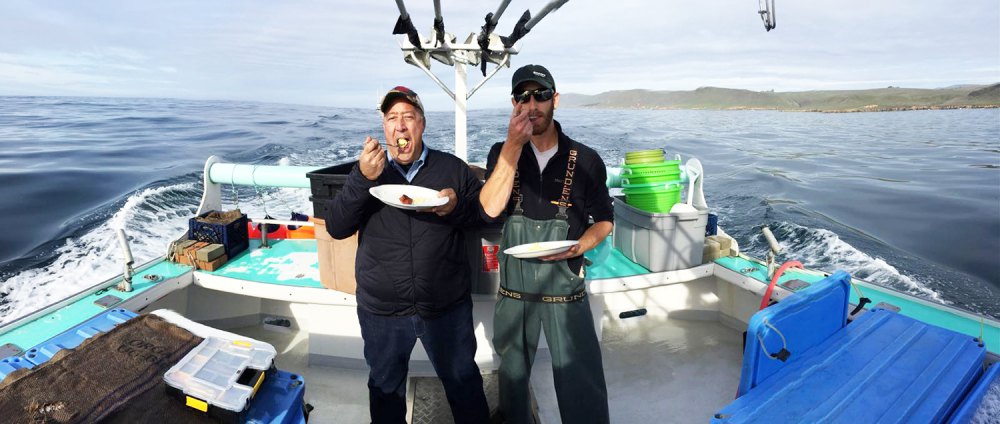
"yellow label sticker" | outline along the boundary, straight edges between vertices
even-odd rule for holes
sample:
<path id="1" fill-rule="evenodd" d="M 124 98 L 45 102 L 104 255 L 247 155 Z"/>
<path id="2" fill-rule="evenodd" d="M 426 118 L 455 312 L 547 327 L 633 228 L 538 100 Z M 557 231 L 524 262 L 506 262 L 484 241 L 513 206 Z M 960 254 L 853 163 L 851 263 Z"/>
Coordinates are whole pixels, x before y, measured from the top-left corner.
<path id="1" fill-rule="evenodd" d="M 233 340 L 232 344 L 239 346 L 248 348 L 252 346 L 250 342 L 246 341 Z"/>
<path id="2" fill-rule="evenodd" d="M 186 396 L 186 406 L 199 410 L 203 412 L 207 412 L 208 408 L 207 402 L 194 398 L 190 396 Z"/>

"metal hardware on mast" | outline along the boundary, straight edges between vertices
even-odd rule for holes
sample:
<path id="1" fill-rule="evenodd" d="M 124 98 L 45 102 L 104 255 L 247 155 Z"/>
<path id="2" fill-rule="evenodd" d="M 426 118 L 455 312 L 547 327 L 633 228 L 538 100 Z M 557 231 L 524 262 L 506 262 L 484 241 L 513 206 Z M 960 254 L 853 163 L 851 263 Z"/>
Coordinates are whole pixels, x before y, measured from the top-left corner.
<path id="1" fill-rule="evenodd" d="M 434 0 L 435 18 L 430 39 L 423 41 L 412 24 L 411 16 L 407 13 L 403 0 L 395 0 L 400 13 L 392 34 L 406 34 L 401 44 L 405 62 L 417 67 L 423 71 L 452 98 L 455 104 L 455 155 L 467 162 L 467 100 L 487 81 L 495 75 L 502 67 L 510 67 L 510 56 L 518 53 L 515 43 L 546 15 L 564 5 L 569 0 L 551 0 L 541 11 L 535 19 L 531 19 L 528 11 L 515 29 L 517 37 L 501 37 L 494 33 L 497 22 L 511 0 L 502 0 L 496 12 L 486 15 L 486 23 L 479 34 L 471 33 L 464 43 L 459 44 L 454 36 L 445 32 L 441 13 L 440 0 Z M 450 89 L 436 76 L 430 70 L 430 58 L 455 68 L 455 82 L 454 91 Z M 468 90 L 467 65 L 481 66 L 484 78 L 472 89 Z M 487 63 L 492 63 L 497 66 L 490 74 L 486 72 Z"/>
<path id="2" fill-rule="evenodd" d="M 766 255 L 767 274 L 767 278 L 772 278 L 775 271 L 775 259 L 777 254 L 781 252 L 781 247 L 767 225 L 762 226 L 762 232 L 765 239 L 769 246 L 769 249 Z"/>
<path id="3" fill-rule="evenodd" d="M 776 27 L 775 9 L 774 4 L 774 0 L 759 0 L 759 13 L 763 22 L 764 22 L 765 28 L 768 32 Z"/>
<path id="4" fill-rule="evenodd" d="M 123 229 L 119 228 L 116 231 L 118 240 L 123 253 L 124 261 L 124 267 L 123 271 L 122 282 L 117 285 L 117 290 L 124 292 L 132 292 L 132 280 L 135 273 L 133 267 L 134 262 L 127 239 Z"/>

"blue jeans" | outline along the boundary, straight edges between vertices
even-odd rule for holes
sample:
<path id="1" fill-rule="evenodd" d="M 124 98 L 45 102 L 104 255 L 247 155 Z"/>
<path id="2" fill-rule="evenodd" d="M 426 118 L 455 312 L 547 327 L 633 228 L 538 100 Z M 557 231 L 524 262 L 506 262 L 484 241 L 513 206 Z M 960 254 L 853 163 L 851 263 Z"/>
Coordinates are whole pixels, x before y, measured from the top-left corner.
<path id="1" fill-rule="evenodd" d="M 405 316 L 384 316 L 357 309 L 364 343 L 364 356 L 370 370 L 368 383 L 372 423 L 376 424 L 405 423 L 406 407 L 405 394 L 409 359 L 416 340 L 420 339 L 434 369 L 443 384 L 456 424 L 476 424 L 489 422 L 489 412 L 483 389 L 482 377 L 474 359 L 477 346 L 472 321 L 472 301 L 467 299 L 440 316 L 432 319 L 423 319 L 419 315 Z"/>

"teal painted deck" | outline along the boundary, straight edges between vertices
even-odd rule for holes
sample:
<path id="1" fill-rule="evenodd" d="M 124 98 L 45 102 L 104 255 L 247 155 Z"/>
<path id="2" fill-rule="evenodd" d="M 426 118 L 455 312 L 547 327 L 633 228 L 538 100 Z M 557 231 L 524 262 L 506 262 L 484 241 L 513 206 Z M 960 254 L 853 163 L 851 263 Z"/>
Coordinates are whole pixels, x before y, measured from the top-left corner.
<path id="1" fill-rule="evenodd" d="M 612 248 L 610 237 L 603 241 L 596 247 L 585 253 L 585 257 L 591 261 L 593 265 L 586 267 L 586 275 L 587 279 L 599 279 L 624 277 L 645 274 L 650 272 L 647 269 L 625 257 L 619 250 Z"/>
<path id="2" fill-rule="evenodd" d="M 287 286 L 317 288 L 324 288 L 320 282 L 316 241 L 312 239 L 269 240 L 269 248 L 263 249 L 259 240 L 251 240 L 249 248 L 245 251 L 216 271 L 198 271 L 207 274 L 261 283 Z"/>
<path id="3" fill-rule="evenodd" d="M 124 301 L 140 295 L 145 291 L 162 281 L 180 276 L 190 271 L 192 267 L 163 261 L 136 273 L 133 279 L 133 292 L 120 292 L 114 289 L 103 290 L 85 297 L 68 306 L 34 320 L 0 336 L 0 345 L 12 343 L 25 350 L 37 345 L 76 326 L 93 317 L 110 309 L 94 304 L 96 300 L 109 294 L 120 297 Z M 145 275 L 155 275 L 160 278 L 155 282 L 146 279 Z"/>
<path id="4" fill-rule="evenodd" d="M 964 315 L 955 309 L 902 295 L 892 290 L 867 283 L 860 288 L 864 296 L 871 299 L 872 303 L 865 306 L 870 308 L 882 301 L 900 308 L 900 314 L 947 329 L 978 338 L 981 334 L 988 351 L 1000 354 L 1000 323 L 992 320 L 982 320 Z M 765 283 L 770 283 L 766 276 L 766 266 L 742 258 L 725 257 L 714 261 L 719 265 L 723 266 L 731 270 L 754 278 Z M 824 277 L 789 269 L 779 279 L 779 285 L 791 279 L 799 279 L 811 283 L 818 281 Z M 862 285 L 855 282 L 851 289 L 850 303 L 857 304 L 859 299 L 857 286 Z"/>
<path id="5" fill-rule="evenodd" d="M 770 284 L 770 280 L 767 276 L 767 266 L 739 257 L 722 257 L 714 262 L 731 270 L 753 278 L 766 284 Z M 825 278 L 813 273 L 799 271 L 795 268 L 788 269 L 779 277 L 778 284 L 782 285 L 791 280 L 798 279 L 812 284 Z"/>

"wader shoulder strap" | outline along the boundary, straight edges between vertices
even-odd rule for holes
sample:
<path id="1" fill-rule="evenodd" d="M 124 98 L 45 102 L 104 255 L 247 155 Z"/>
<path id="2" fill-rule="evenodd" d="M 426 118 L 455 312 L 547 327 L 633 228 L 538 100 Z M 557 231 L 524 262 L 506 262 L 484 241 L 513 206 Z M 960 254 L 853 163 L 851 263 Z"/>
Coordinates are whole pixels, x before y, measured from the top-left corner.
<path id="1" fill-rule="evenodd" d="M 516 215 L 523 215 L 523 210 L 521 206 L 523 199 L 520 190 L 519 171 L 515 170 L 513 185 L 513 192 L 515 203 L 513 214 Z"/>
<path id="2" fill-rule="evenodd" d="M 573 179 L 577 162 L 577 152 L 574 148 L 569 151 L 569 156 L 567 161 L 566 174 L 563 183 L 563 187 L 558 201 L 551 201 L 550 203 L 558 206 L 558 212 L 556 215 L 556 219 L 568 220 L 567 208 L 573 205 L 570 201 L 570 197 Z"/>

